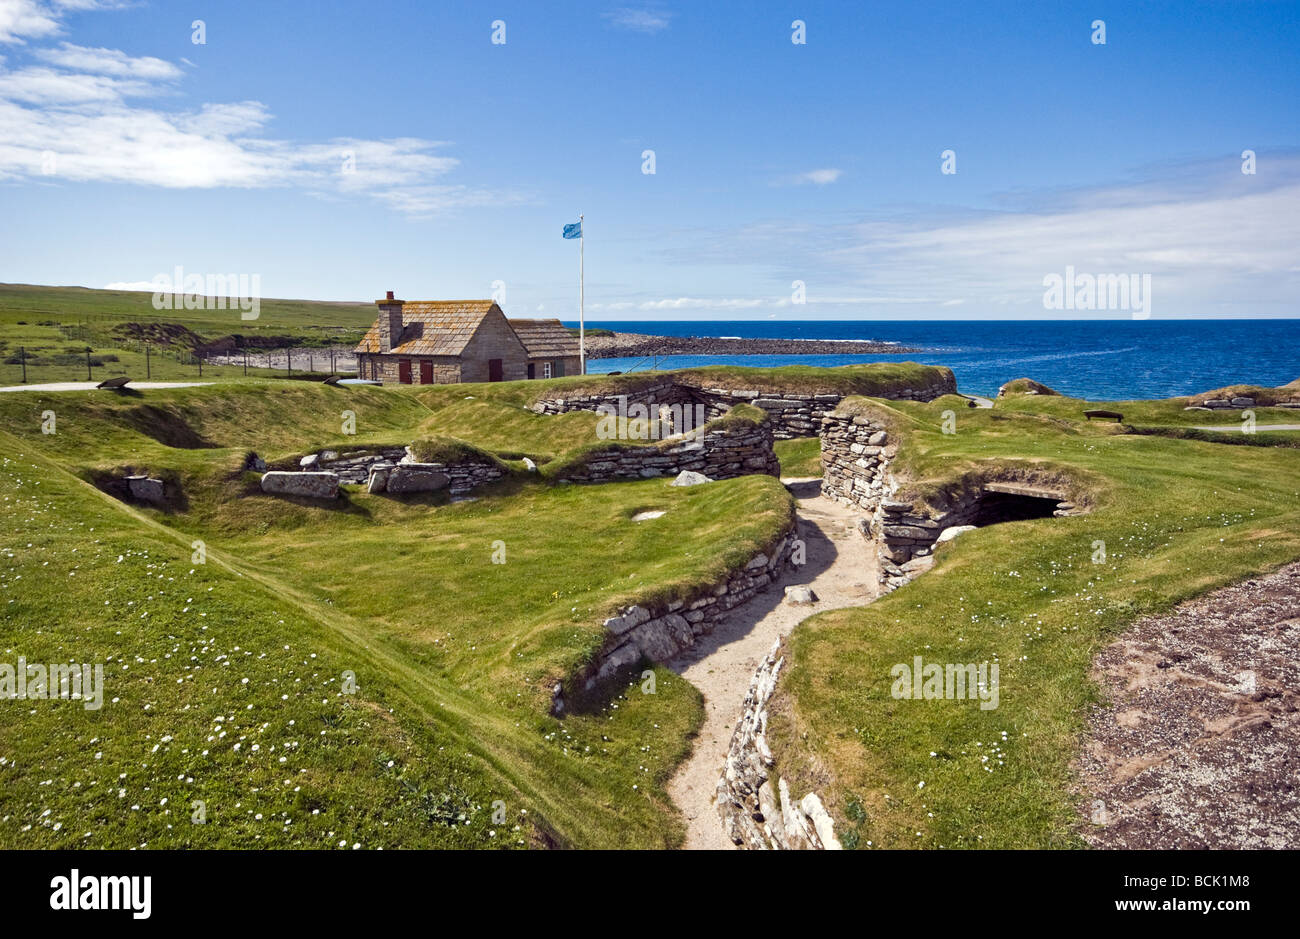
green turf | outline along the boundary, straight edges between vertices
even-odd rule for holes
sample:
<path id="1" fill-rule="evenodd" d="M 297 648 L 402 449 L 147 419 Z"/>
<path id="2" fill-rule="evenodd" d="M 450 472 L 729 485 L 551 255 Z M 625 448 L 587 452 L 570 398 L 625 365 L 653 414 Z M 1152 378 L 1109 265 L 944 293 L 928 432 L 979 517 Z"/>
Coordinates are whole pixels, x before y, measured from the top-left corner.
<path id="1" fill-rule="evenodd" d="M 996 409 L 953 410 L 948 400 L 927 404 L 864 402 L 858 406 L 886 419 L 902 446 L 894 466 L 903 494 L 941 505 L 954 491 L 991 476 L 1052 481 L 1093 507 L 1089 515 L 1002 524 L 971 532 L 937 550 L 936 568 L 868 607 L 822 614 L 800 625 L 789 641 L 789 664 L 771 708 L 777 762 L 798 795 L 815 788 L 830 806 L 846 844 L 859 847 L 1078 847 L 1071 761 L 1086 707 L 1097 698 L 1087 674 L 1093 655 L 1139 615 L 1166 609 L 1176 601 L 1300 558 L 1300 453 L 1284 447 L 1246 447 L 1119 433 L 1114 427 L 1072 419 L 1079 402 L 1033 397 L 999 404 Z M 891 667 L 920 655 L 926 663 L 1000 663 L 1000 707 L 980 711 L 977 701 L 898 701 L 891 696 Z M 1118 407 L 1151 416 L 1171 414 L 1166 403 Z M 943 411 L 954 410 L 955 433 L 943 434 Z"/>
<path id="2" fill-rule="evenodd" d="M 820 437 L 777 440 L 773 448 L 781 463 L 781 476 L 786 477 L 804 477 L 819 476 L 822 474 Z"/>
<path id="3" fill-rule="evenodd" d="M 72 702 L 7 702 L 0 735 L 0 847 L 500 846 L 663 847 L 679 844 L 683 827 L 663 788 L 702 716 L 698 693 L 660 667 L 654 696 L 632 684 L 598 713 L 549 716 L 550 686 L 588 660 L 602 640 L 601 620 L 624 604 L 682 597 L 747 559 L 790 520 L 791 498 L 774 479 L 758 476 L 678 489 L 660 480 L 592 486 L 559 485 L 519 468 L 461 504 L 440 495 L 387 498 L 349 487 L 329 506 L 267 497 L 243 466 L 251 450 L 274 463 L 325 447 L 341 450 L 429 441 L 435 457 L 484 450 L 508 461 L 529 454 L 546 470 L 600 442 L 593 413 L 542 417 L 526 408 L 537 396 L 573 390 L 573 381 L 388 388 L 240 379 L 200 389 L 0 394 L 0 621 L 7 660 L 105 662 L 110 702 L 96 712 Z M 846 843 L 856 846 L 1074 846 L 1070 758 L 1092 687 L 1085 676 L 1092 654 L 1139 614 L 1300 556 L 1300 454 L 1284 446 L 1235 446 L 1147 434 L 1079 419 L 1082 402 L 1044 397 L 1006 399 L 989 411 L 949 396 L 929 404 L 857 400 L 846 405 L 876 414 L 903 446 L 895 462 L 903 493 L 938 504 L 990 475 L 1053 481 L 1093 511 L 1082 517 L 1007 524 L 971 533 L 940 549 L 937 569 L 870 607 L 819 615 L 792 634 L 789 670 L 772 705 L 772 742 L 796 791 L 814 788 L 827 800 Z M 917 655 L 944 662 L 998 660 L 1004 668 L 999 710 L 892 700 L 888 667 Z M 121 503 L 95 487 L 128 469 L 164 475 L 175 495 L 165 510 Z M 1177 402 L 1122 402 L 1126 425 L 1186 431 Z M 816 440 L 779 442 L 785 475 L 819 473 Z M 783 374 L 767 369 L 730 377 L 756 387 Z M 191 824 L 194 799 L 204 801 L 208 825 Z M 341 693 L 344 671 L 357 674 L 357 694 Z M 1106 541 L 1106 563 L 1093 564 L 1094 541 Z M 994 774 L 978 758 L 996 744 Z M 591 387 L 629 386 L 585 376 Z M 882 373 L 881 388 L 909 378 Z M 632 523 L 647 508 L 666 515 Z M 956 433 L 941 432 L 950 410 Z"/>
<path id="4" fill-rule="evenodd" d="M 348 847 L 563 845 L 590 847 L 665 847 L 678 843 L 683 828 L 663 789 L 701 716 L 699 697 L 690 686 L 660 668 L 652 696 L 635 683 L 601 710 L 557 719 L 549 715 L 550 688 L 589 659 L 604 639 L 601 621 L 624 604 L 667 600 L 701 588 L 747 560 L 790 521 L 791 499 L 775 480 L 758 476 L 720 482 L 707 493 L 658 480 L 594 487 L 554 486 L 521 474 L 476 493 L 478 501 L 448 505 L 445 496 L 390 498 L 348 487 L 339 502 L 322 505 L 267 497 L 241 466 L 251 448 L 271 459 L 325 446 L 350 447 L 416 440 L 431 414 L 410 390 L 246 383 L 134 393 L 19 393 L 0 397 L 7 460 L 0 482 L 6 509 L 0 531 L 8 656 L 37 661 L 107 661 L 113 704 L 91 713 L 70 702 L 11 703 L 0 736 L 4 788 L 0 846 L 99 846 Z M 165 475 L 184 489 L 180 503 L 165 510 L 123 505 L 89 484 L 127 466 Z M 210 824 L 191 825 L 189 804 L 203 799 Z M 338 693 L 345 669 L 358 675 L 359 694 Z M 667 513 L 651 522 L 633 523 L 630 516 L 651 506 Z M 356 414 L 357 435 L 341 432 L 344 409 Z M 55 434 L 40 432 L 45 410 L 56 411 Z M 207 563 L 191 563 L 194 542 L 203 542 Z M 507 822 L 493 821 L 500 801 Z"/>
<path id="5" fill-rule="evenodd" d="M 0 283 L 0 385 L 19 384 L 23 378 L 21 360 L 25 352 L 28 383 L 87 380 L 86 348 L 92 348 L 90 376 L 95 382 L 122 375 L 144 381 L 147 371 L 154 380 L 197 380 L 199 368 L 191 353 L 194 341 L 237 335 L 258 339 L 286 336 L 301 346 L 354 345 L 375 318 L 374 304 L 262 299 L 256 320 L 244 320 L 240 309 L 154 309 L 152 293 Z M 204 365 L 203 379 L 243 377 L 243 367 Z M 311 364 L 304 353 L 295 356 L 295 371 L 327 371 L 326 358 L 318 353 Z M 143 337 L 153 338 L 147 367 Z M 164 326 L 182 327 L 170 330 L 171 345 L 163 342 Z"/>

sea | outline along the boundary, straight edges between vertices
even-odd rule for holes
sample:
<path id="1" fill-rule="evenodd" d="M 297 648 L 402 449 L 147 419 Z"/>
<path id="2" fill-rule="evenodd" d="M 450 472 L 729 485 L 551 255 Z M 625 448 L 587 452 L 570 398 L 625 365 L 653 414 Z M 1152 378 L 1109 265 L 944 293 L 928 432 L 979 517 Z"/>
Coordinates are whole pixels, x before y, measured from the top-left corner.
<path id="1" fill-rule="evenodd" d="M 1300 319 L 1148 320 L 973 321 L 587 321 L 587 327 L 656 335 L 798 339 L 875 340 L 923 350 L 909 353 L 865 355 L 674 355 L 651 360 L 634 357 L 589 360 L 589 373 L 694 367 L 723 364 L 753 366 L 805 365 L 832 366 L 869 362 L 910 361 L 951 367 L 961 392 L 992 397 L 1006 381 L 1027 376 L 1064 394 L 1096 401 L 1184 396 L 1233 384 L 1277 386 L 1300 378 Z"/>

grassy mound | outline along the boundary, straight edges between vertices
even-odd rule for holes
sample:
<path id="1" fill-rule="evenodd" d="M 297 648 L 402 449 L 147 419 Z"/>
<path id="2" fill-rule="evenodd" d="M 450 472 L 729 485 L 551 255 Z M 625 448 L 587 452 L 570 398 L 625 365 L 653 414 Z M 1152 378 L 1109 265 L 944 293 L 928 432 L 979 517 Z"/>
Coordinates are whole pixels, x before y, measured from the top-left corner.
<path id="1" fill-rule="evenodd" d="M 813 788 L 826 800 L 848 847 L 1079 847 L 1070 763 L 1083 715 L 1097 693 L 1088 676 L 1093 654 L 1139 615 L 1166 609 L 1181 599 L 1300 557 L 1300 454 L 1285 448 L 1244 448 L 1121 433 L 1065 416 L 1079 407 L 1077 400 L 1030 396 L 986 409 L 955 411 L 955 433 L 945 433 L 941 405 L 850 401 L 847 405 L 887 412 L 902 445 L 894 465 L 907 492 L 935 501 L 983 476 L 1021 472 L 1032 478 L 1054 477 L 1096 504 L 1087 516 L 1017 522 L 982 528 L 939 548 L 934 570 L 867 607 L 824 613 L 802 624 L 788 640 L 788 665 L 770 709 L 778 769 L 798 796 Z M 892 697 L 892 667 L 920 656 L 926 664 L 999 663 L 1000 706 L 982 711 L 977 700 L 905 700 Z"/>
<path id="2" fill-rule="evenodd" d="M 603 394 L 630 394 L 665 381 L 676 381 L 696 387 L 720 387 L 767 392 L 846 394 L 886 396 L 906 389 L 916 389 L 947 384 L 956 390 L 951 370 L 945 367 L 922 365 L 913 362 L 860 364 L 831 368 L 798 365 L 762 368 L 723 365 L 679 370 L 606 375 L 574 376 L 547 381 L 506 383 L 522 386 L 517 400 L 523 403 L 572 395 Z"/>
<path id="3" fill-rule="evenodd" d="M 1264 407 L 1285 403 L 1300 403 L 1300 384 L 1294 382 L 1277 388 L 1265 386 L 1245 385 L 1232 385 L 1197 394 L 1187 399 L 1189 404 L 1199 406 L 1210 400 L 1229 400 L 1240 397 L 1253 398 L 1257 406 Z"/>
<path id="4" fill-rule="evenodd" d="M 1057 391 L 1043 384 L 1028 378 L 1020 378 L 1008 382 L 999 387 L 998 397 L 1008 397 L 1016 395 L 1060 395 Z"/>
<path id="5" fill-rule="evenodd" d="M 701 717 L 699 696 L 687 683 L 659 668 L 654 696 L 633 686 L 598 712 L 555 719 L 548 714 L 550 687 L 588 662 L 603 642 L 602 620 L 622 606 L 687 596 L 744 563 L 790 521 L 791 499 L 772 478 L 752 477 L 718 483 L 706 494 L 654 480 L 599 487 L 560 487 L 519 476 L 472 503 L 429 505 L 352 492 L 330 504 L 297 504 L 265 496 L 245 466 L 250 448 L 270 459 L 320 448 L 365 449 L 364 441 L 416 440 L 424 459 L 493 459 L 477 437 L 455 440 L 427 434 L 432 411 L 410 390 L 241 383 L 195 389 L 147 390 L 136 396 L 22 393 L 0 397 L 5 457 L 1 458 L 0 589 L 15 602 L 0 606 L 9 649 L 31 661 L 89 661 L 107 665 L 107 704 L 94 713 L 68 701 L 14 707 L 0 731 L 0 778 L 5 781 L 0 843 L 7 847 L 346 847 L 673 846 L 682 828 L 663 788 Z M 88 482 L 124 468 L 147 468 L 183 488 L 188 503 L 165 510 L 118 502 Z M 630 515 L 649 505 L 666 512 L 653 526 L 630 524 Z M 41 433 L 43 411 L 56 410 L 57 432 Z M 206 825 L 190 824 L 196 799 L 205 805 Z M 353 411 L 357 434 L 343 433 L 343 411 Z M 346 673 L 356 674 L 356 694 L 345 691 Z M 492 820 L 502 802 L 507 822 Z"/>
<path id="6" fill-rule="evenodd" d="M 504 467 L 502 461 L 492 454 L 471 444 L 453 437 L 419 438 L 410 444 L 411 454 L 417 462 L 456 465 L 469 462 L 495 464 Z"/>

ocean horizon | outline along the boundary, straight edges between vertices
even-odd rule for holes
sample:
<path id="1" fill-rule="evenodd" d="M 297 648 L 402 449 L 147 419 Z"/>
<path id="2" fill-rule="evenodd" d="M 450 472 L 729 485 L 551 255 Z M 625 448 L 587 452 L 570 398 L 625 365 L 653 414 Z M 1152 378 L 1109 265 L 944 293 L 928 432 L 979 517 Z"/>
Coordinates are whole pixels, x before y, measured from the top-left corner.
<path id="1" fill-rule="evenodd" d="M 717 365 L 775 366 L 797 364 L 827 366 L 907 360 L 950 367 L 962 392 L 992 396 L 1004 382 L 1023 377 L 1033 378 L 1066 395 L 1097 400 L 1179 397 L 1232 384 L 1283 385 L 1300 377 L 1300 319 L 1206 320 L 1160 320 L 909 321 L 841 320 L 832 321 L 728 320 L 587 321 L 587 327 L 653 335 L 835 340 L 871 340 L 924 350 L 897 354 L 740 355 L 676 355 L 659 357 L 658 368 L 671 369 Z M 589 373 L 647 369 L 651 363 L 644 358 L 621 357 L 588 360 Z"/>

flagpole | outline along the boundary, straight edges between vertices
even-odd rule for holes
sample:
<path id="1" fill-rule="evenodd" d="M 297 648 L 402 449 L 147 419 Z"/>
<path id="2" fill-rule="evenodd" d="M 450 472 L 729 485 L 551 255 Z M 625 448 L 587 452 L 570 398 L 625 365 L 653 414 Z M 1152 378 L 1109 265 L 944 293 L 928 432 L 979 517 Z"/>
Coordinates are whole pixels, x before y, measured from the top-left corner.
<path id="1" fill-rule="evenodd" d="M 582 227 L 583 215 L 579 214 L 580 248 L 580 373 L 585 375 L 585 335 L 584 302 L 585 279 L 584 274 L 584 233 Z"/>

